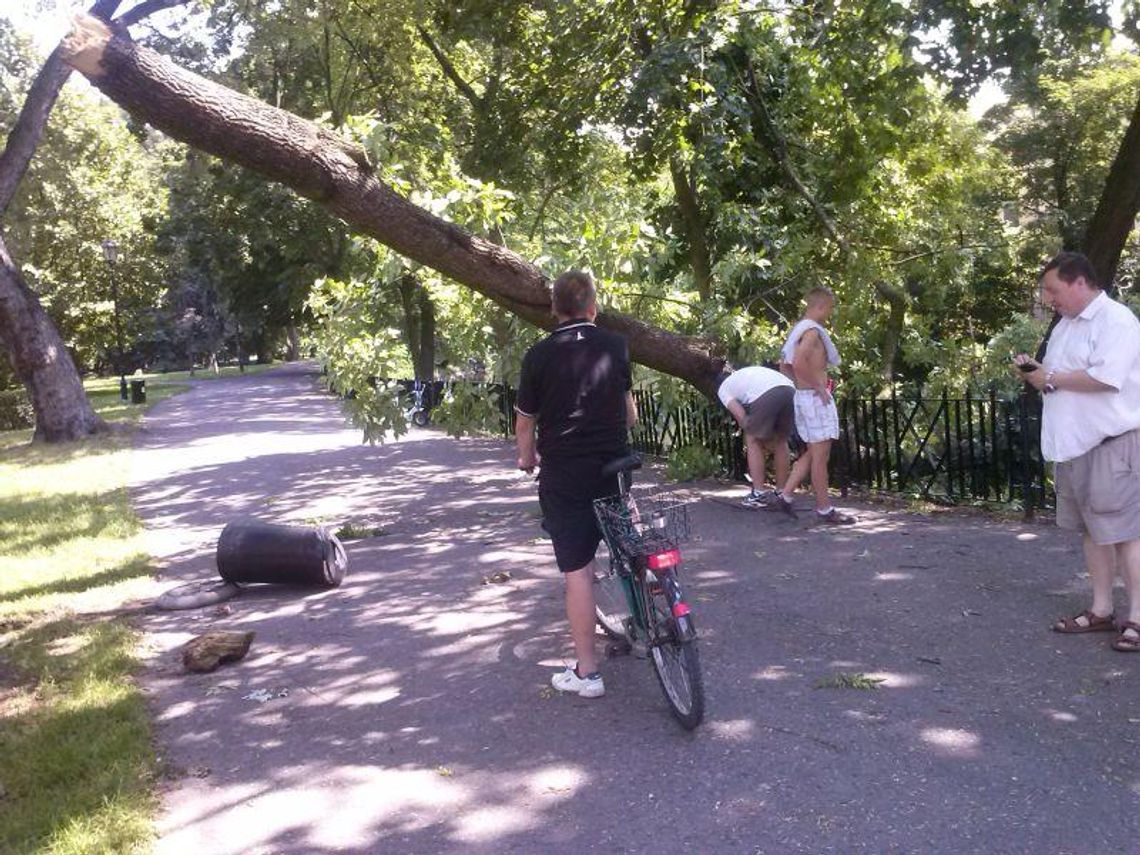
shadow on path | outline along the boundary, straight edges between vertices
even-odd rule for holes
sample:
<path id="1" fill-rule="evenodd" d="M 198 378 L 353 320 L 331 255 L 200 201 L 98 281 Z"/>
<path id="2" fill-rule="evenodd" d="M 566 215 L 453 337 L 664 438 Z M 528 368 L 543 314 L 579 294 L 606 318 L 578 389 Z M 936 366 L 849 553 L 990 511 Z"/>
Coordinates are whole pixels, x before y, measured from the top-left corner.
<path id="1" fill-rule="evenodd" d="M 152 411 L 135 457 L 132 495 L 165 566 L 163 583 L 213 575 L 213 550 L 222 525 L 243 513 L 283 523 L 365 521 L 386 534 L 349 544 L 349 574 L 338 590 L 251 589 L 220 611 L 150 613 L 143 621 L 154 654 L 146 675 L 170 769 L 159 852 L 1029 852 L 1128 851 L 1140 837 L 1140 772 L 1136 771 L 1135 664 L 1107 648 L 1107 638 L 1062 638 L 1043 631 L 1051 616 L 1081 606 L 1077 544 L 1048 527 L 865 510 L 857 528 L 826 531 L 712 502 L 715 484 L 692 490 L 697 539 L 686 550 L 709 693 L 710 719 L 693 735 L 671 721 L 646 661 L 624 657 L 606 663 L 607 697 L 597 702 L 549 695 L 547 677 L 568 655 L 560 582 L 540 530 L 533 482 L 512 470 L 513 450 L 498 440 L 454 441 L 427 430 L 379 447 L 361 446 L 311 371 L 292 366 L 282 372 L 204 384 Z M 258 633 L 248 659 L 209 675 L 181 674 L 178 645 L 210 628 L 252 629 Z M 820 688 L 843 673 L 881 679 L 876 690 Z M 506 584 L 484 584 L 484 576 L 509 569 Z M 246 698 L 266 689 L 269 701 Z"/>

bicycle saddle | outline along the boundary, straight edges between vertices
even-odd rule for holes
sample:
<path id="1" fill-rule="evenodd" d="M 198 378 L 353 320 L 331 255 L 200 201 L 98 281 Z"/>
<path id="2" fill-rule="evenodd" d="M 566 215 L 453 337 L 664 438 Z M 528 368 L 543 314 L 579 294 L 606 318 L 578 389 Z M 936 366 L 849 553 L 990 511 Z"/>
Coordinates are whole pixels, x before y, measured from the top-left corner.
<path id="1" fill-rule="evenodd" d="M 636 452 L 632 452 L 627 455 L 609 462 L 602 467 L 602 473 L 603 477 L 611 476 L 621 472 L 633 471 L 642 467 L 642 457 Z"/>

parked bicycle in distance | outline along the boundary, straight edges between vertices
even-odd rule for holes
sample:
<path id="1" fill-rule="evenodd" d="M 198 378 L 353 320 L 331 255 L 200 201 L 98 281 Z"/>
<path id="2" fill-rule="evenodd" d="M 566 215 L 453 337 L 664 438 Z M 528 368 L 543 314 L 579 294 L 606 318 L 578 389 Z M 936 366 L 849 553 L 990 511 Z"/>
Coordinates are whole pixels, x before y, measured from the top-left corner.
<path id="1" fill-rule="evenodd" d="M 674 717 L 688 730 L 697 727 L 703 719 L 705 708 L 703 681 L 691 608 L 685 600 L 680 580 L 682 560 L 678 544 L 689 537 L 690 529 L 686 504 L 631 496 L 632 472 L 641 467 L 641 456 L 632 454 L 607 464 L 603 474 L 619 476 L 619 495 L 595 500 L 594 511 L 611 556 L 608 568 L 595 570 L 595 597 L 598 623 L 606 634 L 633 649 L 644 646 Z"/>
<path id="2" fill-rule="evenodd" d="M 411 402 L 406 414 L 407 418 L 415 425 L 419 427 L 426 427 L 430 422 L 430 415 L 426 400 L 428 388 L 426 382 L 416 379 L 411 390 Z"/>

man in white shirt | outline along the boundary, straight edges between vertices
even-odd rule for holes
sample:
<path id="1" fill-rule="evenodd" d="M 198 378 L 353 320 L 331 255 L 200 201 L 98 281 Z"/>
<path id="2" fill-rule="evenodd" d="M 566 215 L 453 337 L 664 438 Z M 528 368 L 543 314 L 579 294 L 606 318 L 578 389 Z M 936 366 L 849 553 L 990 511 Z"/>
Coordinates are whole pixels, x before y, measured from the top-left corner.
<path id="1" fill-rule="evenodd" d="M 765 507 L 774 495 L 774 490 L 764 488 L 766 473 L 766 455 L 770 451 L 774 459 L 775 485 L 781 485 L 787 480 L 789 472 L 789 452 L 787 442 L 794 420 L 794 387 L 791 381 L 778 371 L 760 366 L 744 367 L 722 377 L 718 390 L 719 399 L 732 415 L 744 433 L 749 473 L 752 483 L 750 494 L 741 502 L 747 507 L 758 508 Z"/>
<path id="2" fill-rule="evenodd" d="M 1043 393 L 1042 453 L 1046 460 L 1055 462 L 1058 526 L 1082 532 L 1085 558 L 1093 593 L 1091 608 L 1053 624 L 1054 631 L 1065 633 L 1117 631 L 1113 647 L 1124 652 L 1140 652 L 1140 321 L 1129 308 L 1115 301 L 1100 289 L 1092 264 L 1080 253 L 1062 252 L 1046 265 L 1039 281 L 1043 298 L 1062 317 L 1050 336 L 1042 366 L 1023 353 L 1013 359 L 1027 382 Z M 1129 604 L 1125 618 L 1114 620 L 1113 585 L 1116 571 L 1123 573 Z"/>

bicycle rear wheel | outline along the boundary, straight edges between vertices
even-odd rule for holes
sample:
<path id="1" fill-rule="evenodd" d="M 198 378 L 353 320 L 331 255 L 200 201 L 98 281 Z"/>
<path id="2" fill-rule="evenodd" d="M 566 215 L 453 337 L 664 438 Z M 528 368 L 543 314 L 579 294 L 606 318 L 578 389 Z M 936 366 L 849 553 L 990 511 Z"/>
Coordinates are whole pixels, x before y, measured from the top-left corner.
<path id="1" fill-rule="evenodd" d="M 607 636 L 615 640 L 629 640 L 628 623 L 630 613 L 626 591 L 626 585 L 621 576 L 612 568 L 608 570 L 596 567 L 594 573 L 595 612 L 598 624 Z"/>
<path id="2" fill-rule="evenodd" d="M 668 602 L 663 591 L 650 591 L 650 608 L 653 622 L 650 656 L 657 679 L 674 716 L 685 729 L 691 730 L 698 726 L 704 718 L 705 704 L 703 681 L 696 639 L 683 640 L 678 637 Z"/>

